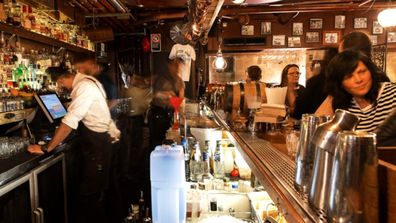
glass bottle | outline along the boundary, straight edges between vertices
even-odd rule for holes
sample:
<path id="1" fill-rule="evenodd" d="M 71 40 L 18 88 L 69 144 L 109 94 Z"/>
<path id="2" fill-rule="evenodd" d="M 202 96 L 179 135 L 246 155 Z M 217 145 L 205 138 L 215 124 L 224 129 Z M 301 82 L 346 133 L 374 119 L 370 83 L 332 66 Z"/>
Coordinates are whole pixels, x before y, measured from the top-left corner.
<path id="1" fill-rule="evenodd" d="M 210 172 L 210 149 L 209 145 L 210 141 L 208 140 L 206 140 L 205 143 L 205 147 L 203 151 L 202 152 L 203 171 L 202 177 L 202 181 L 209 180 L 213 178 L 213 177 Z"/>
<path id="2" fill-rule="evenodd" d="M 14 10 L 13 17 L 13 25 L 16 26 L 21 26 L 21 7 L 17 1 L 15 0 L 13 0 L 13 6 Z"/>
<path id="3" fill-rule="evenodd" d="M 216 178 L 220 178 L 220 179 L 224 178 L 225 171 L 224 170 L 224 160 L 221 149 L 221 140 L 218 140 L 216 144 L 216 149 L 214 153 L 213 152 L 214 168 L 214 177 Z"/>
<path id="4" fill-rule="evenodd" d="M 197 143 L 196 141 L 195 143 L 192 150 L 191 149 L 190 166 L 190 180 L 196 182 L 202 178 L 203 170 L 201 155 L 201 154 L 198 141 Z"/>
<path id="5" fill-rule="evenodd" d="M 140 197 L 138 202 L 139 206 L 139 215 L 142 219 L 143 218 L 145 211 L 145 202 L 143 194 L 143 191 L 140 191 Z"/>

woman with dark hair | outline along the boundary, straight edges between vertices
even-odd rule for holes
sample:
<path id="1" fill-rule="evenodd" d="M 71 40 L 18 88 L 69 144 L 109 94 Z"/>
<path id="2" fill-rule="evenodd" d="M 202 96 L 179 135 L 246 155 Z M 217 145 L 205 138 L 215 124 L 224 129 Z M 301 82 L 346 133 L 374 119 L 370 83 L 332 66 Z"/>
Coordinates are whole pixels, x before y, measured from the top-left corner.
<path id="1" fill-rule="evenodd" d="M 287 87 L 286 101 L 285 104 L 290 107 L 289 108 L 290 113 L 293 113 L 295 107 L 295 103 L 296 99 L 301 92 L 304 88 L 303 86 L 298 84 L 299 78 L 301 74 L 299 68 L 299 66 L 295 64 L 287 64 L 282 71 L 281 82 L 280 87 Z"/>
<path id="2" fill-rule="evenodd" d="M 371 132 L 376 130 L 378 126 L 391 112 L 396 106 L 396 84 L 388 82 L 381 83 L 379 79 L 378 70 L 375 64 L 365 55 L 360 52 L 354 51 L 344 51 L 332 59 L 327 69 L 326 76 L 326 89 L 329 95 L 316 112 L 318 114 L 323 114 L 332 115 L 336 109 L 345 109 L 355 114 L 360 118 L 360 122 L 357 127 L 357 130 L 362 130 Z"/>

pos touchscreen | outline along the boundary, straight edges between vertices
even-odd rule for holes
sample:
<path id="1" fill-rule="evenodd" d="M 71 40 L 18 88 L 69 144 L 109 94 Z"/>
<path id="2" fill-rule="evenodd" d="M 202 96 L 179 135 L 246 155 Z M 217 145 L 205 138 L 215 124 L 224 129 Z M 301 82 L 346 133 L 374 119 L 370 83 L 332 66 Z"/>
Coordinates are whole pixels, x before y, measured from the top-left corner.
<path id="1" fill-rule="evenodd" d="M 64 107 L 56 93 L 52 93 L 48 94 L 40 95 L 35 94 L 35 97 L 39 105 L 50 122 L 53 123 L 57 120 L 62 118 L 66 115 L 67 111 L 65 107 Z"/>

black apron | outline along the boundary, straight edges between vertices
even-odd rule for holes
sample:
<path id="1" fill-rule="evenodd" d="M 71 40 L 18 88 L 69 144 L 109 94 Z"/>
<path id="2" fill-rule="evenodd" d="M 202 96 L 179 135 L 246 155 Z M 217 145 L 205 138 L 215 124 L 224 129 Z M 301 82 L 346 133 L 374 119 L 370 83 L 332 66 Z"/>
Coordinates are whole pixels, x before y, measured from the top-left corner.
<path id="1" fill-rule="evenodd" d="M 108 187 L 109 184 L 110 166 L 112 158 L 112 145 L 109 134 L 106 132 L 101 133 L 92 131 L 85 126 L 81 120 L 78 127 L 78 132 L 81 139 L 81 151 L 82 157 L 81 168 L 80 195 L 87 195 L 105 191 Z"/>

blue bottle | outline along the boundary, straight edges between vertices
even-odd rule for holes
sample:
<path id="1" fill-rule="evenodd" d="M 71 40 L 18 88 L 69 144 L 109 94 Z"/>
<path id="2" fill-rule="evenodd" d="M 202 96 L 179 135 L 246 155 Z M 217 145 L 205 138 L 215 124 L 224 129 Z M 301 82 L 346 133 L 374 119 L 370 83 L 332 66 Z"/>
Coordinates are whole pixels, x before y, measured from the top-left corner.
<path id="1" fill-rule="evenodd" d="M 170 146 L 164 145 L 162 146 L 157 146 L 150 156 L 150 172 L 152 200 L 152 215 L 153 223 L 186 223 L 186 192 L 185 169 L 185 161 L 182 146 Z"/>

